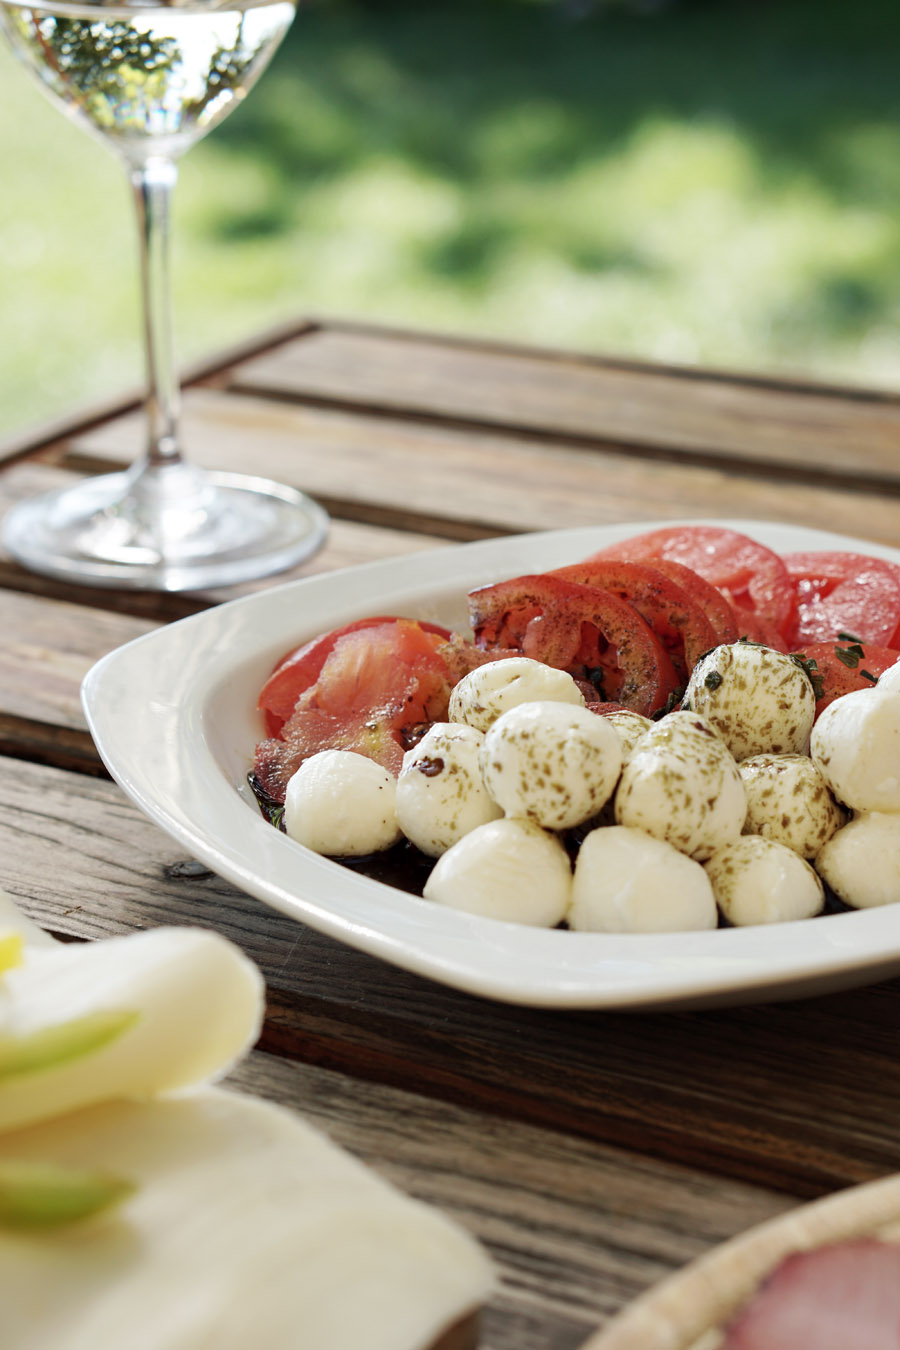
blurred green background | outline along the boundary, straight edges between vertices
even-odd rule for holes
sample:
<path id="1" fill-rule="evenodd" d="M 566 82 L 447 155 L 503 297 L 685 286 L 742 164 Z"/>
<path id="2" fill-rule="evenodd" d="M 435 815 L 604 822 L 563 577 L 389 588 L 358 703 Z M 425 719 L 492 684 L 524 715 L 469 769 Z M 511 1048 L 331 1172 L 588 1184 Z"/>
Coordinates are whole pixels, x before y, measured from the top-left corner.
<path id="1" fill-rule="evenodd" d="M 898 387 L 900 378 L 900 6 L 897 0 L 688 0 L 663 5 L 570 0 L 310 0 L 271 67 L 244 105 L 184 159 L 175 210 L 174 271 L 179 356 L 186 360 L 300 312 L 378 318 L 411 325 L 654 358 Z M 125 176 L 110 153 L 51 107 L 4 49 L 0 53 L 0 436 L 140 381 L 134 228 Z"/>

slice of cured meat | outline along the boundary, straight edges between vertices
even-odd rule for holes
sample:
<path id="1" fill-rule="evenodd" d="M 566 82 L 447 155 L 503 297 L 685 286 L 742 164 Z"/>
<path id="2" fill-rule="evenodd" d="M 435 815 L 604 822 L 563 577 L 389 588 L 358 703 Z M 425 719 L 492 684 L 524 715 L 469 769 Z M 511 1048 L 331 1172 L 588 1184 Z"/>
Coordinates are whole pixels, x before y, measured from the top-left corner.
<path id="1" fill-rule="evenodd" d="M 729 1327 L 722 1350 L 897 1350 L 900 1345 L 900 1245 L 862 1238 L 794 1254 L 784 1260 Z"/>

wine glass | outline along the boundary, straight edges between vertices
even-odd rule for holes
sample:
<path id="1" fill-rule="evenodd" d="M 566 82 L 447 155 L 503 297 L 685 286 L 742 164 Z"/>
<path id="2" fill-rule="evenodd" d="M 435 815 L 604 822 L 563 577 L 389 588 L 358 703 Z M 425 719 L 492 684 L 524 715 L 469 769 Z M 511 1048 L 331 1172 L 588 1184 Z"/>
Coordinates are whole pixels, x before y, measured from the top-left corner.
<path id="1" fill-rule="evenodd" d="M 0 0 L 0 23 L 17 54 L 67 113 L 96 133 L 119 155 L 130 177 L 139 224 L 145 354 L 148 386 L 146 450 L 130 468 L 20 503 L 5 516 L 2 539 L 11 554 L 34 571 L 85 583 L 170 591 L 230 584 L 286 568 L 320 547 L 327 530 L 327 514 L 300 491 L 255 476 L 202 471 L 183 457 L 178 439 L 179 390 L 172 359 L 169 269 L 169 217 L 179 155 L 223 118 L 240 101 L 264 69 L 294 17 L 295 0 L 202 0 L 108 3 L 104 0 L 52 0 L 42 7 Z"/>

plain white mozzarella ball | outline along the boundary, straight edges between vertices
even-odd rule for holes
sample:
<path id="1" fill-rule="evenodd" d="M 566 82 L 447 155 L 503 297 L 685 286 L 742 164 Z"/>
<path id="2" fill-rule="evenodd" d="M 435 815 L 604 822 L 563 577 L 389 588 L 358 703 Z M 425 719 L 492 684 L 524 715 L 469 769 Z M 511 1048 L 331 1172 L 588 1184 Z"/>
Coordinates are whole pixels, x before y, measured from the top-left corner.
<path id="1" fill-rule="evenodd" d="M 615 797 L 616 823 L 645 831 L 702 862 L 718 848 L 740 835 L 746 815 L 746 797 L 737 764 L 725 744 L 705 720 L 693 712 L 676 712 L 662 718 L 642 737 L 623 771 Z"/>
<path id="2" fill-rule="evenodd" d="M 703 867 L 668 844 L 638 830 L 620 826 L 595 829 L 584 838 L 576 861 L 569 924 L 575 930 L 626 933 L 664 932 L 713 929 L 717 926 L 717 910 L 712 887 Z"/>
<path id="3" fill-rule="evenodd" d="M 814 869 L 795 852 L 784 845 L 756 835 L 746 835 L 716 851 L 705 865 L 717 902 L 726 918 L 735 926 L 768 924 L 808 918 L 820 913 L 824 905 L 824 888 Z"/>
<path id="4" fill-rule="evenodd" d="M 900 901 L 900 814 L 861 813 L 834 835 L 823 847 L 814 862 L 819 874 L 841 900 L 856 908 L 870 908 Z"/>
<path id="5" fill-rule="evenodd" d="M 765 754 L 744 760 L 739 767 L 745 790 L 748 808 L 744 831 L 784 844 L 806 859 L 812 859 L 824 844 L 846 821 L 847 815 L 836 802 L 818 768 L 809 757 L 795 754 L 779 755 Z"/>
<path id="6" fill-rule="evenodd" d="M 462 722 L 486 732 L 503 713 L 523 703 L 538 701 L 557 702 L 584 707 L 584 696 L 571 675 L 526 657 L 511 657 L 478 666 L 457 683 L 451 693 L 448 716 L 451 722 Z"/>
<path id="7" fill-rule="evenodd" d="M 479 752 L 484 739 L 483 732 L 461 723 L 436 723 L 405 756 L 397 784 L 396 817 L 403 834 L 425 854 L 436 858 L 476 827 L 501 816 L 502 811 L 489 796 L 482 779 L 479 764 Z"/>
<path id="8" fill-rule="evenodd" d="M 852 810 L 900 812 L 900 693 L 873 687 L 844 694 L 828 705 L 818 718 L 811 737 L 810 753 L 837 799 Z"/>
<path id="9" fill-rule="evenodd" d="M 504 818 L 480 826 L 465 836 L 439 858 L 424 887 L 424 898 L 455 908 L 490 918 L 542 927 L 555 927 L 567 914 L 571 900 L 572 876 L 568 854 L 558 838 L 527 820 Z"/>
<path id="10" fill-rule="evenodd" d="M 290 779 L 287 786 L 283 819 L 286 833 L 293 839 L 317 853 L 335 857 L 361 856 L 390 848 L 401 837 L 395 814 L 396 782 L 392 774 L 374 761 L 354 752 L 332 749 L 316 753 L 304 761 Z"/>
<path id="11" fill-rule="evenodd" d="M 524 703 L 503 714 L 487 732 L 481 751 L 481 772 L 488 792 L 508 816 L 528 818 L 545 828 L 559 830 L 576 826 L 599 812 L 613 794 L 623 764 L 620 738 L 605 718 L 586 709 L 554 702 Z"/>
<path id="12" fill-rule="evenodd" d="M 900 693 L 900 659 L 895 664 L 884 671 L 878 678 L 876 686 L 879 692 L 888 693 Z"/>
<path id="13" fill-rule="evenodd" d="M 806 753 L 815 714 L 815 695 L 810 679 L 800 664 L 791 657 L 767 647 L 741 641 L 717 647 L 701 659 L 694 668 L 687 687 L 684 705 L 705 717 L 722 738 L 738 761 L 762 753 Z"/>
<path id="14" fill-rule="evenodd" d="M 620 709 L 609 713 L 602 714 L 613 727 L 618 735 L 622 746 L 623 758 L 623 763 L 627 762 L 642 737 L 653 725 L 652 720 L 630 709 Z"/>

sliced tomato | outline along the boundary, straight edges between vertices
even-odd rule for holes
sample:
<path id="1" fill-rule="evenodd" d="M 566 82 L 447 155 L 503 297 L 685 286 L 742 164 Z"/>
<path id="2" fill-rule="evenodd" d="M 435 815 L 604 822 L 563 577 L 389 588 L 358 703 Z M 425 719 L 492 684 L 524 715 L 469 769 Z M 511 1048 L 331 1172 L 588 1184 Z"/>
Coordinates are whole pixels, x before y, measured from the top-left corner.
<path id="1" fill-rule="evenodd" d="M 590 681 L 603 700 L 615 701 L 645 714 L 658 710 L 680 691 L 679 682 L 670 659 L 646 623 L 630 604 L 601 589 L 576 584 L 549 574 L 516 578 L 469 593 L 470 620 L 477 645 L 486 650 L 511 649 L 551 666 L 568 671 L 577 679 Z"/>
<path id="2" fill-rule="evenodd" d="M 834 640 L 841 633 L 848 633 L 864 641 L 878 645 L 891 645 L 900 625 L 900 566 L 853 552 L 826 551 L 790 553 L 783 559 L 795 586 L 799 610 L 794 643 Z"/>
<path id="3" fill-rule="evenodd" d="M 667 527 L 636 536 L 612 546 L 616 556 L 651 563 L 658 557 L 684 565 L 703 577 L 722 592 L 731 605 L 760 616 L 789 639 L 795 627 L 796 602 L 793 584 L 781 558 L 770 549 L 747 536 L 726 528 L 709 525 L 682 525 Z"/>
<path id="4" fill-rule="evenodd" d="M 716 645 L 734 642 L 739 635 L 730 604 L 715 586 L 690 568 L 666 558 L 654 558 L 651 564 L 653 568 L 667 576 L 677 584 L 706 615 L 716 634 Z M 610 551 L 609 556 L 618 556 Z"/>
<path id="5" fill-rule="evenodd" d="M 732 610 L 739 638 L 744 638 L 754 643 L 759 643 L 785 653 L 790 650 L 791 645 L 776 627 L 761 616 L 750 611 L 741 609 L 735 605 Z"/>
<path id="6" fill-rule="evenodd" d="M 288 653 L 279 661 L 260 692 L 257 706 L 264 714 L 266 729 L 268 736 L 278 736 L 284 723 L 289 719 L 301 694 L 316 681 L 328 657 L 339 640 L 346 634 L 370 628 L 410 621 L 400 620 L 394 616 L 380 616 L 361 619 L 320 635 Z M 422 621 L 418 626 L 426 632 L 438 634 L 448 641 L 451 635 L 447 629 Z"/>
<path id="7" fill-rule="evenodd" d="M 702 610 L 680 586 L 659 570 L 646 564 L 610 558 L 599 558 L 556 569 L 550 574 L 575 583 L 594 586 L 613 594 L 631 604 L 649 626 L 669 656 L 681 682 L 686 683 L 692 669 L 700 657 L 718 644 L 716 631 Z"/>
<path id="8" fill-rule="evenodd" d="M 853 691 L 874 686 L 881 674 L 900 659 L 900 651 L 867 643 L 859 644 L 848 641 L 806 643 L 798 653 L 812 668 L 810 673 L 817 688 L 816 716 L 836 698 Z"/>
<path id="9" fill-rule="evenodd" d="M 391 619 L 337 634 L 314 682 L 301 693 L 279 736 L 268 738 L 257 747 L 255 770 L 260 786 L 274 800 L 283 802 L 288 780 L 304 760 L 321 749 L 349 749 L 373 759 L 396 774 L 400 770 L 403 754 L 425 724 L 446 718 L 452 680 L 440 649 L 446 644 L 442 629 L 434 632 L 413 620 Z"/>

